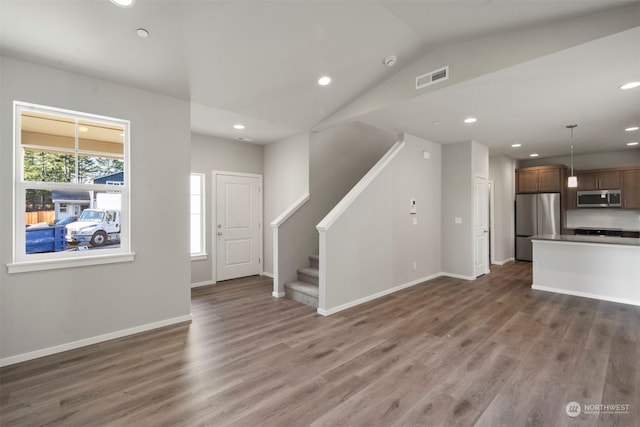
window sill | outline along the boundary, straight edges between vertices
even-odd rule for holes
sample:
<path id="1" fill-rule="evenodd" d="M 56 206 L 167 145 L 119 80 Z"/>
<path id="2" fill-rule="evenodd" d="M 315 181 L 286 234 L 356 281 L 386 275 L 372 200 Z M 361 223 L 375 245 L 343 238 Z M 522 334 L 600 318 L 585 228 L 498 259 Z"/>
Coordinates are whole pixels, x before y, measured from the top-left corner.
<path id="1" fill-rule="evenodd" d="M 191 261 L 194 261 L 205 260 L 208 258 L 208 254 L 207 253 L 203 253 L 201 254 L 195 254 L 191 255 Z"/>
<path id="2" fill-rule="evenodd" d="M 126 262 L 130 262 L 134 261 L 135 253 L 123 253 L 121 254 L 115 254 L 92 256 L 88 256 L 80 258 L 31 261 L 24 261 L 7 264 L 8 273 L 11 274 L 37 271 L 69 268 L 87 266 Z"/>

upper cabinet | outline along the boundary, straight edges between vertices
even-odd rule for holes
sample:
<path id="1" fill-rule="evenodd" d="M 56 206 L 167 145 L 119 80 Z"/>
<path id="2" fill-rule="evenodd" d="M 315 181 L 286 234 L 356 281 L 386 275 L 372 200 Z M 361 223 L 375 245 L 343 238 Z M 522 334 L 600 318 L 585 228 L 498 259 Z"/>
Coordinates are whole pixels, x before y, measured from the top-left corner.
<path id="1" fill-rule="evenodd" d="M 564 166 L 559 165 L 557 166 L 542 166 L 516 169 L 516 193 L 520 194 L 525 193 L 535 193 L 558 192 L 562 192 L 563 172 Z"/>
<path id="2" fill-rule="evenodd" d="M 622 189 L 622 208 L 631 209 L 640 209 L 640 169 L 632 169 L 628 170 L 621 171 Z"/>
<path id="3" fill-rule="evenodd" d="M 601 171 L 591 171 L 587 172 L 585 171 L 577 173 L 578 185 L 578 190 L 604 190 L 621 189 L 621 171 L 617 170 L 603 170 Z"/>

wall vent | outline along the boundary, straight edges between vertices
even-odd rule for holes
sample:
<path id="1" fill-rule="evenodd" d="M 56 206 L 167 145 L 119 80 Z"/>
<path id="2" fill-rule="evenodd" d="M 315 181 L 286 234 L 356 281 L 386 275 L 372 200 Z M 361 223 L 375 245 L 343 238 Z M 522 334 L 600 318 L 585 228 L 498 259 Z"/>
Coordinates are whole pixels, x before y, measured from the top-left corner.
<path id="1" fill-rule="evenodd" d="M 440 69 L 435 70 L 431 72 L 416 77 L 416 89 L 420 89 L 435 83 L 448 79 L 449 75 L 449 67 L 447 66 Z"/>

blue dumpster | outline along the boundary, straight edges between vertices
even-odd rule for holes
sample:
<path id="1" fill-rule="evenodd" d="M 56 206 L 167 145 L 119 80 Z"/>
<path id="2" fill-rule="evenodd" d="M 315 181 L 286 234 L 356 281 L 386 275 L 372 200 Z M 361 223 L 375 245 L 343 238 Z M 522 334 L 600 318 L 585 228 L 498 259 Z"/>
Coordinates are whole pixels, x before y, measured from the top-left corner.
<path id="1" fill-rule="evenodd" d="M 31 227 L 26 229 L 26 254 L 45 252 L 62 251 L 66 249 L 66 244 L 65 237 L 66 229 L 64 225 L 60 226 L 55 225 L 47 227 Z"/>

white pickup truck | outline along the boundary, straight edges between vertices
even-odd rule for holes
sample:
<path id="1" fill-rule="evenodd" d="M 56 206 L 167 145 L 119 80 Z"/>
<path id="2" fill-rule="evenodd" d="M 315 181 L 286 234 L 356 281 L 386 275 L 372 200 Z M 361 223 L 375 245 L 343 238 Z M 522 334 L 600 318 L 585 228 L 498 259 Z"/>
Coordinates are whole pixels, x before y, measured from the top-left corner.
<path id="1" fill-rule="evenodd" d="M 101 246 L 108 242 L 116 242 L 120 241 L 120 223 L 121 219 L 119 210 L 107 209 L 85 209 L 76 222 L 71 223 L 66 226 L 66 241 L 70 244 L 90 244 L 95 247 Z"/>

